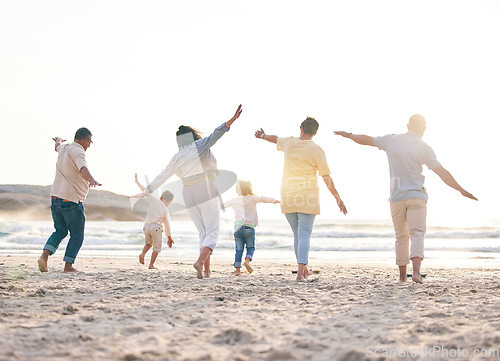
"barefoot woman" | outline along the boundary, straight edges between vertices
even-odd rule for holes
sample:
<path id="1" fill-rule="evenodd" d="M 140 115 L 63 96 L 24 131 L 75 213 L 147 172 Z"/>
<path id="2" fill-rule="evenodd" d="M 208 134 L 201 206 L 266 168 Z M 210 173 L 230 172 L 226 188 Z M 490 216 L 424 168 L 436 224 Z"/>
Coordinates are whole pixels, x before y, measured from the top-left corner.
<path id="1" fill-rule="evenodd" d="M 239 105 L 233 117 L 215 129 L 210 136 L 203 138 L 197 130 L 188 126 L 180 126 L 176 134 L 179 151 L 170 161 L 166 168 L 157 176 L 144 192 L 134 197 L 141 197 L 158 188 L 174 174 L 183 180 L 183 196 L 187 211 L 198 230 L 199 236 L 200 254 L 198 259 L 193 265 L 197 272 L 197 278 L 210 277 L 210 256 L 216 245 L 220 226 L 220 205 L 217 189 L 213 183 L 213 174 L 217 169 L 217 162 L 210 149 L 229 129 L 232 124 L 241 114 L 243 106 Z"/>
<path id="2" fill-rule="evenodd" d="M 308 118 L 300 125 L 300 137 L 289 137 L 283 138 L 272 135 L 266 135 L 262 129 L 255 132 L 255 137 L 277 144 L 277 149 L 284 152 L 284 168 L 281 189 L 281 208 L 292 229 L 294 236 L 294 248 L 298 263 L 297 280 L 304 280 L 310 273 L 307 268 L 311 234 L 315 217 L 320 212 L 319 201 L 319 191 L 317 179 L 317 173 L 321 176 L 329 190 L 336 200 L 341 212 L 346 214 L 347 210 L 336 189 L 332 180 L 324 151 L 311 140 L 316 134 L 319 126 L 315 118 Z"/>

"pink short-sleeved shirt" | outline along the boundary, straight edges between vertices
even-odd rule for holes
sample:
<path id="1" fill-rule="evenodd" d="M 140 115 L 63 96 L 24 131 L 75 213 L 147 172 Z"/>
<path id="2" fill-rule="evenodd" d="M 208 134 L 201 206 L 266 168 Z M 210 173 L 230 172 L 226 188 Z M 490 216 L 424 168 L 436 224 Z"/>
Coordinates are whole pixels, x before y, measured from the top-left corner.
<path id="1" fill-rule="evenodd" d="M 85 155 L 85 149 L 79 144 L 75 142 L 69 144 L 60 144 L 56 151 L 59 153 L 56 165 L 56 175 L 51 190 L 51 195 L 57 197 L 77 203 L 81 201 L 84 201 L 88 193 L 90 184 L 83 176 L 80 171 L 82 167 L 87 166 Z"/>

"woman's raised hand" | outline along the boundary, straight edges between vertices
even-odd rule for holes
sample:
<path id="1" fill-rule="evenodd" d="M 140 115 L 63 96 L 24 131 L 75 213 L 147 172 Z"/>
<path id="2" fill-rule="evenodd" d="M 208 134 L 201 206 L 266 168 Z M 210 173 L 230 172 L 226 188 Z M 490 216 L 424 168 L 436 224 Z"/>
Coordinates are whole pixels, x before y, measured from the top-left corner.
<path id="1" fill-rule="evenodd" d="M 237 109 L 235 113 L 231 119 L 225 123 L 225 127 L 228 128 L 232 125 L 235 120 L 239 118 L 242 112 L 242 105 L 240 104 Z"/>

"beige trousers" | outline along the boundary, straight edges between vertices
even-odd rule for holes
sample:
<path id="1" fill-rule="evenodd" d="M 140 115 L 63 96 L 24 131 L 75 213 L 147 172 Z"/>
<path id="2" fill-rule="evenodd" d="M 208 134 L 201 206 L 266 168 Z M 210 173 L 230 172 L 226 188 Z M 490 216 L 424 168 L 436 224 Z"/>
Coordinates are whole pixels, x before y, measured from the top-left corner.
<path id="1" fill-rule="evenodd" d="M 427 201 L 420 199 L 410 199 L 405 201 L 391 202 L 390 204 L 392 219 L 396 236 L 395 248 L 396 256 L 396 265 L 403 266 L 409 264 L 411 259 L 415 257 L 424 258 L 424 237 L 426 230 Z M 409 251 L 409 241 L 411 238 L 411 248 Z"/>
<path id="2" fill-rule="evenodd" d="M 163 227 L 157 224 L 149 223 L 145 223 L 143 229 L 145 237 L 145 243 L 150 245 L 153 247 L 153 251 L 160 253 L 162 248 L 162 237 Z"/>

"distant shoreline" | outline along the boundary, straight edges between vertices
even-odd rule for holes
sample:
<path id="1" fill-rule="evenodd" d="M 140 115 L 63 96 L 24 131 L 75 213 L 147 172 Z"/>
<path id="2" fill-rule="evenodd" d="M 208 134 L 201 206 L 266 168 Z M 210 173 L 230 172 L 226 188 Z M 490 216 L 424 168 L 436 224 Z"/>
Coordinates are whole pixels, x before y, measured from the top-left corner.
<path id="1" fill-rule="evenodd" d="M 0 219 L 4 219 L 8 221 L 47 221 L 52 219 L 50 208 L 50 194 L 51 186 L 11 184 L 0 185 Z M 149 206 L 149 201 L 142 199 L 133 202 L 126 196 L 107 191 L 91 189 L 84 204 L 86 211 L 86 218 L 90 221 L 107 221 L 111 220 L 120 221 L 144 221 L 147 210 Z M 185 211 L 171 213 L 171 218 L 183 219 L 189 217 Z"/>

